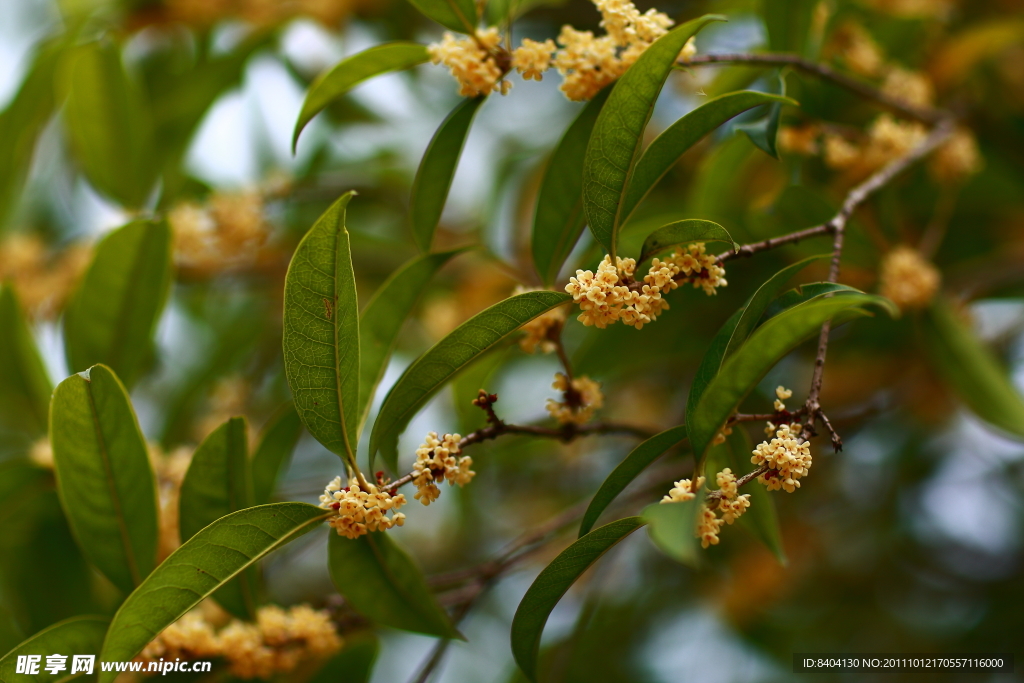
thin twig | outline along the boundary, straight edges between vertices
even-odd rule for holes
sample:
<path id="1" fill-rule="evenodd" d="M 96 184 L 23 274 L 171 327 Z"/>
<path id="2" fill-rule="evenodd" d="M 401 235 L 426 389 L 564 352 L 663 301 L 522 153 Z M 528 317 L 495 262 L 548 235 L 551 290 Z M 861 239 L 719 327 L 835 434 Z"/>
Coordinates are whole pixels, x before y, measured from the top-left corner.
<path id="1" fill-rule="evenodd" d="M 788 244 L 794 244 L 804 239 L 826 234 L 832 231 L 831 225 L 824 224 L 776 237 L 770 238 L 759 242 L 742 245 L 737 249 L 724 252 L 716 257 L 719 262 L 724 262 L 739 257 L 748 257 L 760 252 L 776 248 Z"/>
<path id="2" fill-rule="evenodd" d="M 949 113 L 935 108 L 918 106 L 886 94 L 876 87 L 841 72 L 826 64 L 810 61 L 793 54 L 768 53 L 752 54 L 712 54 L 695 56 L 680 65 L 685 66 L 716 64 L 742 64 L 788 66 L 832 82 L 860 96 L 872 100 L 883 107 L 903 116 L 931 124 L 937 124 L 950 117 Z"/>

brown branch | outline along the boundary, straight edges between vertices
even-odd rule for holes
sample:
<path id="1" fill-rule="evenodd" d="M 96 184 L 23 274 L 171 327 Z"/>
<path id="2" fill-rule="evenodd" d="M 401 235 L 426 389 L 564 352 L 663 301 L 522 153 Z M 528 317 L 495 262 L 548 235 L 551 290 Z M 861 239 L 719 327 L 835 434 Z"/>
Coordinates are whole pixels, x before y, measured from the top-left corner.
<path id="1" fill-rule="evenodd" d="M 936 108 L 918 106 L 887 94 L 866 82 L 857 79 L 835 69 L 829 65 L 810 61 L 793 54 L 767 53 L 756 54 L 719 54 L 697 55 L 679 65 L 684 66 L 723 64 L 740 64 L 774 66 L 790 66 L 798 70 L 832 82 L 843 88 L 872 101 L 893 112 L 905 117 L 931 124 L 937 124 L 950 117 L 950 113 Z"/>
<path id="2" fill-rule="evenodd" d="M 789 244 L 794 244 L 804 239 L 830 233 L 832 229 L 829 224 L 824 224 L 791 233 L 783 236 L 770 238 L 759 242 L 742 245 L 737 249 L 724 252 L 716 257 L 719 262 L 723 262 L 739 257 L 748 257 L 760 252 L 765 251 Z"/>

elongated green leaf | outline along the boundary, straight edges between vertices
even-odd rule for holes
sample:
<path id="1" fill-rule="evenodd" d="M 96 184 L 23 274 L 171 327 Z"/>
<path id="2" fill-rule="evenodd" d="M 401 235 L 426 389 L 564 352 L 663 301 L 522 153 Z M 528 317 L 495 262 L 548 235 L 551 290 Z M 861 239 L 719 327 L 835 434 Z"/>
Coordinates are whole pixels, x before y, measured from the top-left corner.
<path id="1" fill-rule="evenodd" d="M 543 629 L 550 614 L 561 598 L 588 568 L 616 544 L 646 522 L 639 517 L 630 517 L 616 521 L 592 531 L 580 538 L 562 552 L 540 573 L 524 596 L 517 609 L 511 628 L 511 642 L 513 655 L 520 668 L 532 682 L 537 680 L 536 666 Z"/>
<path id="2" fill-rule="evenodd" d="M 33 156 L 37 140 L 55 109 L 54 77 L 61 52 L 64 47 L 63 41 L 49 41 L 40 46 L 19 89 L 10 103 L 0 114 L 0 130 L 5 131 L 4 144 L 0 145 L 0 227 L 4 224 L 10 209 L 18 200 Z"/>
<path id="3" fill-rule="evenodd" d="M 986 347 L 964 323 L 957 318 L 947 301 L 936 299 L 921 320 L 923 340 L 937 370 L 965 404 L 982 420 L 1019 439 L 1024 438 L 1024 397 L 1015 389 L 1006 372 L 990 349 Z"/>
<path id="4" fill-rule="evenodd" d="M 36 683 L 69 680 L 83 675 L 83 670 L 73 672 L 75 655 L 95 655 L 102 644 L 109 620 L 99 616 L 76 616 L 55 624 L 28 638 L 0 659 L 0 679 L 3 683 L 29 681 Z M 59 654 L 67 657 L 64 670 L 53 673 L 46 672 L 47 655 Z M 37 673 L 33 674 L 18 671 L 18 658 L 25 656 L 36 656 Z"/>
<path id="5" fill-rule="evenodd" d="M 231 513 L 251 506 L 253 495 L 249 481 L 247 443 L 247 423 L 244 417 L 231 418 L 211 433 L 195 451 L 181 487 L 179 521 L 182 541 L 187 540 L 214 521 Z"/>
<path id="6" fill-rule="evenodd" d="M 749 494 L 751 504 L 747 511 L 739 518 L 737 524 L 746 529 L 766 546 L 776 557 L 783 566 L 787 563 L 773 497 L 762 484 L 755 481 L 743 488 L 740 494 Z M 753 447 L 746 430 L 741 426 L 734 426 L 732 434 L 728 435 L 725 443 L 712 447 L 709 451 L 705 471 L 709 482 L 713 482 L 714 476 L 728 466 L 737 478 L 753 469 L 750 459 Z"/>
<path id="7" fill-rule="evenodd" d="M 596 122 L 585 157 L 583 172 L 583 206 L 588 225 L 599 243 L 614 257 L 616 252 L 618 230 L 624 219 L 623 200 L 632 176 L 643 139 L 643 134 L 654 108 L 655 102 L 685 43 L 708 23 L 725 19 L 716 15 L 706 15 L 676 28 L 656 41 L 616 83 Z"/>
<path id="8" fill-rule="evenodd" d="M 662 432 L 639 444 L 610 474 L 604 481 L 592 500 L 582 519 L 578 536 L 581 537 L 590 532 L 601 514 L 616 497 L 645 469 L 670 448 L 682 442 L 687 437 L 685 425 L 680 425 Z"/>
<path id="9" fill-rule="evenodd" d="M 265 429 L 260 442 L 251 460 L 251 467 L 253 486 L 253 505 L 261 505 L 269 502 L 281 473 L 289 459 L 301 435 L 302 426 L 294 406 L 290 403 L 275 415 Z"/>
<path id="10" fill-rule="evenodd" d="M 166 223 L 140 220 L 131 223 L 107 235 L 98 245 L 92 263 L 66 311 L 64 323 L 64 339 L 69 369 L 78 372 L 99 363 L 109 365 L 129 388 L 139 377 L 150 354 L 154 329 L 168 296 L 171 278 L 170 231 Z"/>
<path id="11" fill-rule="evenodd" d="M 695 242 L 723 242 L 732 245 L 734 249 L 738 249 L 739 245 L 723 227 L 711 221 L 699 219 L 685 219 L 668 224 L 651 233 L 644 242 L 638 262 L 644 261 L 659 253 L 666 251 L 674 247 Z"/>
<path id="12" fill-rule="evenodd" d="M 221 586 L 271 552 L 315 528 L 329 515 L 329 511 L 304 503 L 284 502 L 245 509 L 218 520 L 198 533 L 174 552 L 128 597 L 114 616 L 100 655 L 102 661 L 128 661 L 139 653 L 156 635 Z M 109 683 L 117 676 L 117 672 L 99 672 L 99 683 Z"/>
<path id="13" fill-rule="evenodd" d="M 390 391 L 383 404 L 374 425 L 370 442 L 370 458 L 380 449 L 389 467 L 397 472 L 397 443 L 399 435 L 414 415 L 447 381 L 485 352 L 511 335 L 524 324 L 557 306 L 571 300 L 567 294 L 548 291 L 533 291 L 513 296 L 483 311 L 461 325 L 427 351 L 406 370 Z"/>
<path id="14" fill-rule="evenodd" d="M 700 508 L 704 498 L 705 489 L 701 488 L 693 500 L 683 502 L 663 503 L 656 503 L 648 506 L 643 510 L 642 517 L 645 523 L 649 524 L 648 533 L 653 543 L 668 556 L 685 565 L 695 567 L 700 563 L 701 544 L 695 535 L 696 525 Z"/>
<path id="15" fill-rule="evenodd" d="M 778 159 L 777 147 L 776 143 L 782 106 L 783 102 L 795 104 L 792 100 L 784 100 L 771 104 L 764 116 L 754 121 L 740 124 L 736 126 L 736 130 L 744 132 L 754 145 L 774 158 Z M 781 75 L 776 78 L 775 90 L 781 96 L 785 96 L 785 80 Z"/>
<path id="16" fill-rule="evenodd" d="M 815 282 L 802 284 L 782 294 L 766 308 L 763 315 L 764 319 L 771 318 L 785 310 L 799 304 L 828 294 L 838 292 L 857 293 L 861 291 L 844 284 L 824 282 Z"/>
<path id="17" fill-rule="evenodd" d="M 414 239 L 422 251 L 429 251 L 435 231 L 440 220 L 465 142 L 475 114 L 486 97 L 464 99 L 444 120 L 427 147 L 414 180 L 410 201 L 410 213 Z"/>
<path id="18" fill-rule="evenodd" d="M 712 340 L 696 371 L 691 385 L 686 407 L 687 431 L 690 438 L 689 418 L 695 411 L 700 399 L 707 387 L 718 373 L 734 331 L 743 313 L 743 307 L 734 313 L 723 325 Z"/>
<path id="19" fill-rule="evenodd" d="M 753 91 L 739 91 L 716 97 L 680 118 L 656 138 L 647 148 L 637 162 L 624 197 L 621 213 L 624 224 L 640 203 L 686 151 L 708 134 L 727 121 L 741 113 L 755 107 L 776 102 L 783 102 L 796 105 L 795 101 L 775 95 Z"/>
<path id="20" fill-rule="evenodd" d="M 427 284 L 441 267 L 463 249 L 436 254 L 426 254 L 413 259 L 395 271 L 377 291 L 363 311 L 360 320 L 360 364 L 359 429 L 365 423 L 376 389 L 384 375 L 389 360 L 403 325 L 424 292 Z"/>
<path id="21" fill-rule="evenodd" d="M 47 428 L 49 398 L 53 389 L 14 290 L 9 286 L 1 286 L 0 291 L 0 428 L 6 431 L 22 433 L 31 438 L 44 434 Z"/>
<path id="22" fill-rule="evenodd" d="M 195 451 L 181 487 L 179 503 L 179 524 L 181 540 L 186 541 L 213 522 L 229 514 L 253 506 L 252 481 L 248 456 L 246 418 L 236 417 L 228 420 L 208 436 Z M 256 613 L 259 576 L 253 567 L 219 589 L 214 596 L 218 603 L 233 615 L 243 619 L 254 619 Z"/>
<path id="23" fill-rule="evenodd" d="M 815 53 L 808 39 L 814 19 L 814 12 L 818 6 L 815 0 L 762 0 L 762 15 L 765 19 L 771 50 L 781 52 L 792 52 L 808 58 L 815 58 Z"/>
<path id="24" fill-rule="evenodd" d="M 539 189 L 532 231 L 532 254 L 535 267 L 545 285 L 551 287 L 577 242 L 585 225 L 582 200 L 582 168 L 588 142 L 599 114 L 612 88 L 607 86 L 588 102 L 567 130 L 552 153 Z"/>
<path id="25" fill-rule="evenodd" d="M 284 357 L 286 374 L 298 414 L 311 434 L 328 449 L 346 459 L 351 467 L 356 468 L 354 454 L 358 438 L 359 402 L 359 312 L 348 232 L 345 226 L 346 207 L 354 193 L 349 191 L 324 213 L 299 244 L 289 266 L 285 281 L 284 306 Z"/>
<path id="26" fill-rule="evenodd" d="M 895 316 L 895 309 L 889 300 L 882 297 L 863 294 L 848 294 L 810 301 L 790 309 L 766 322 L 751 335 L 745 344 L 723 362 L 720 371 L 707 387 L 695 409 L 687 417 L 687 424 L 694 455 L 701 463 L 712 440 L 743 399 L 781 358 L 803 341 L 816 334 L 823 323 L 840 314 L 857 317 L 869 314 L 862 307 L 869 305 L 879 306 Z"/>
<path id="27" fill-rule="evenodd" d="M 370 631 L 362 631 L 350 635 L 346 634 L 343 649 L 326 663 L 313 677 L 309 679 L 307 683 L 369 683 L 380 649 L 379 639 Z"/>
<path id="28" fill-rule="evenodd" d="M 770 278 L 758 288 L 745 305 L 725 352 L 725 358 L 735 352 L 746 340 L 760 321 L 765 311 L 781 290 L 795 274 L 813 263 L 831 258 L 831 253 L 811 257 L 785 267 Z"/>
<path id="29" fill-rule="evenodd" d="M 329 566 L 332 579 L 337 589 L 355 609 L 376 623 L 400 629 L 446 638 L 462 638 L 449 618 L 431 592 L 421 571 L 413 559 L 383 532 L 373 532 L 354 539 L 343 538 L 331 530 L 329 542 Z"/>
<path id="30" fill-rule="evenodd" d="M 292 145 L 294 153 L 300 134 L 308 122 L 335 100 L 363 81 L 384 73 L 406 69 L 425 62 L 430 58 L 426 46 L 415 43 L 401 41 L 378 45 L 343 60 L 329 70 L 320 75 L 310 86 L 294 129 Z"/>
<path id="31" fill-rule="evenodd" d="M 411 4 L 427 17 L 454 31 L 470 34 L 474 32 L 479 20 L 477 12 L 476 0 L 408 0 Z"/>
<path id="32" fill-rule="evenodd" d="M 61 502 L 79 547 L 89 561 L 123 591 L 130 592 L 153 570 L 157 548 L 158 530 L 155 481 L 145 442 L 125 389 L 115 374 L 107 366 L 96 365 L 84 373 L 73 375 L 59 384 L 54 393 L 50 413 L 50 435 Z"/>
<path id="33" fill-rule="evenodd" d="M 159 169 L 152 161 L 150 150 L 151 136 L 148 127 L 150 118 L 145 111 L 138 91 L 125 73 L 118 48 L 109 42 L 92 42 L 70 50 L 62 82 L 67 91 L 67 101 L 63 112 L 65 124 L 76 159 L 92 185 L 98 190 L 126 206 L 137 208 L 143 206 L 153 186 Z"/>

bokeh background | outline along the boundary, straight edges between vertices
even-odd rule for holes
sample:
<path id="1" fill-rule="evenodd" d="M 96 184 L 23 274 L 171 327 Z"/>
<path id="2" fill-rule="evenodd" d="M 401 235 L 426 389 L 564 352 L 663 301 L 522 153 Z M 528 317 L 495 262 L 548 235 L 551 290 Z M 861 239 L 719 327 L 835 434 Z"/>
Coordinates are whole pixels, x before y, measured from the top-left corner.
<path id="1" fill-rule="evenodd" d="M 459 98 L 448 72 L 430 64 L 363 84 L 312 122 L 291 154 L 291 133 L 309 82 L 339 59 L 386 40 L 436 41 L 443 31 L 401 0 L 6 0 L 0 3 L 0 277 L 18 293 L 53 381 L 66 377 L 59 316 L 98 239 L 135 212 L 83 163 L 61 103 L 67 84 L 56 56 L 98 38 L 120 58 L 132 90 L 124 121 L 143 130 L 136 167 L 153 180 L 141 210 L 168 217 L 175 232 L 176 279 L 147 372 L 131 395 L 146 436 L 163 453 L 186 453 L 226 417 L 244 413 L 257 429 L 288 399 L 280 352 L 283 276 L 293 247 L 321 212 L 346 190 L 358 190 L 348 216 L 361 301 L 414 252 L 406 215 L 411 180 L 432 133 Z M 626 540 L 562 600 L 544 634 L 547 680 L 724 683 L 791 679 L 791 652 L 1015 652 L 1024 667 L 1024 448 L 965 410 L 931 357 L 915 313 L 897 319 L 865 319 L 838 331 L 829 350 L 822 402 L 846 441 L 841 455 L 817 439 L 814 471 L 795 495 L 776 494 L 788 561 L 785 567 L 740 528 L 728 528 L 699 571 L 660 555 L 642 532 Z M 927 80 L 937 101 L 962 114 L 981 150 L 981 171 L 951 187 L 917 167 L 877 196 L 850 225 L 841 281 L 874 292 L 881 259 L 891 247 L 941 235 L 933 259 L 943 274 L 942 292 L 1002 359 L 1019 391 L 1024 388 L 1024 4 L 1017 0 L 826 0 L 816 5 L 808 55 L 855 71 L 854 46 Z M 513 91 L 484 104 L 468 140 L 438 234 L 441 245 L 482 244 L 446 267 L 408 324 L 377 399 L 414 357 L 475 312 L 538 280 L 530 261 L 529 238 L 535 195 L 548 153 L 581 106 L 563 98 L 554 72 L 537 84 L 513 76 Z M 465 490 L 451 489 L 430 509 L 414 508 L 396 536 L 432 575 L 482 562 L 521 532 L 591 495 L 635 441 L 603 435 L 566 445 L 511 436 L 473 448 L 477 479 Z M 679 218 L 712 218 L 743 243 L 813 225 L 832 215 L 853 180 L 825 163 L 819 144 L 783 146 L 780 161 L 765 155 L 734 127 L 724 127 L 685 156 L 624 232 L 633 250 L 653 228 Z M 570 321 L 565 337 L 577 371 L 602 382 L 607 400 L 603 416 L 658 429 L 680 424 L 691 376 L 716 329 L 756 287 L 784 265 L 829 248 L 815 240 L 728 264 L 729 285 L 714 298 L 686 288 L 670 296 L 671 310 L 640 332 L 620 325 L 600 332 Z M 87 567 L 71 538 L 53 489 L 45 483 L 0 502 L 0 651 L 67 615 L 112 612 L 118 596 Z M 498 413 L 511 422 L 542 422 L 557 360 L 524 354 L 514 344 L 488 357 L 434 400 L 413 422 L 400 443 L 406 464 L 426 431 L 472 431 L 484 422 L 469 402 L 481 386 L 499 394 Z M 462 624 L 470 641 L 453 645 L 435 681 L 518 681 L 508 643 L 510 616 L 535 575 L 562 546 L 555 544 L 499 581 Z M 809 5 L 797 0 L 707 0 L 656 5 L 678 21 L 715 11 L 730 18 L 697 37 L 699 53 L 751 51 L 768 47 L 770 24 Z M 280 604 L 329 604 L 335 591 L 326 572 L 326 532 L 309 535 L 275 556 L 266 567 L 271 595 Z M 787 91 L 803 106 L 784 110 L 783 126 L 823 125 L 857 139 L 879 110 L 827 83 L 793 73 Z M 740 87 L 772 89 L 775 71 L 745 67 L 702 67 L 672 75 L 650 127 L 658 131 L 707 98 Z M 313 501 L 342 464 L 306 435 L 276 493 L 278 499 Z M 515 37 L 553 38 L 562 24 L 596 30 L 600 16 L 591 2 L 527 0 L 530 9 L 513 27 Z M 373 682 L 407 681 L 433 649 L 429 639 L 384 629 Z M 39 429 L 0 415 L 1 466 L 46 466 Z M 794 404 L 807 396 L 812 347 L 785 358 L 748 402 L 751 412 L 767 411 L 778 383 L 795 389 Z M 590 264 L 599 256 L 585 236 L 569 266 Z M 872 680 L 868 674 L 801 675 L 808 680 Z M 685 473 L 689 455 L 675 452 L 664 459 Z M 647 480 L 653 503 L 671 483 Z M 1004 680 L 1011 677 L 959 674 L 948 680 Z"/>

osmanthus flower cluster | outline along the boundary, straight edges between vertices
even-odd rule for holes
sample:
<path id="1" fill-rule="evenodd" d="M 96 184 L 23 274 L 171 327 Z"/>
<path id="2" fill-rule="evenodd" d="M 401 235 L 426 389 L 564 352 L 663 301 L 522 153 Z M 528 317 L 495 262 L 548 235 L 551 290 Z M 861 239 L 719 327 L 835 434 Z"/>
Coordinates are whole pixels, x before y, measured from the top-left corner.
<path id="1" fill-rule="evenodd" d="M 926 260 L 920 252 L 906 245 L 899 245 L 890 250 L 882 260 L 880 274 L 880 293 L 890 299 L 903 311 L 924 308 L 930 303 L 939 287 L 941 278 L 937 268 Z"/>
<path id="2" fill-rule="evenodd" d="M 602 328 L 619 321 L 638 329 L 655 320 L 669 305 L 662 297 L 662 293 L 671 291 L 685 281 L 689 281 L 709 295 L 715 295 L 717 287 L 726 286 L 725 271 L 714 256 L 707 254 L 704 243 L 695 243 L 684 249 L 678 249 L 666 260 L 655 258 L 641 283 L 634 279 L 636 264 L 634 259 L 617 257 L 613 267 L 610 256 L 606 255 L 595 272 L 579 269 L 565 288 L 582 310 L 578 318 L 584 325 Z"/>
<path id="3" fill-rule="evenodd" d="M 723 524 L 732 525 L 750 506 L 750 494 L 739 495 L 737 481 L 730 468 L 725 468 L 715 476 L 719 488 L 716 496 L 701 504 L 694 533 L 705 549 L 712 545 L 718 545 L 720 541 L 719 534 Z M 683 479 L 674 483 L 674 487 L 660 500 L 662 504 L 692 501 L 705 482 L 705 477 L 701 476 L 694 481 L 690 479 Z"/>
<path id="4" fill-rule="evenodd" d="M 566 306 L 560 306 L 550 310 L 526 323 L 521 329 L 525 334 L 519 341 L 520 348 L 527 353 L 534 354 L 538 348 L 544 353 L 553 353 L 557 348 L 559 336 L 567 316 Z M 514 292 L 515 295 L 537 290 L 517 286 Z"/>
<path id="5" fill-rule="evenodd" d="M 196 660 L 219 658 L 227 660 L 232 676 L 243 679 L 269 679 L 276 674 L 291 672 L 306 661 L 326 658 L 340 650 L 343 642 L 327 612 L 313 609 L 307 605 L 299 605 L 286 609 L 271 605 L 258 609 L 255 623 L 232 619 L 225 625 L 227 615 L 210 603 L 202 603 L 201 607 L 188 613 L 165 629 L 144 648 L 135 661 L 147 662 L 173 659 Z"/>
<path id="6" fill-rule="evenodd" d="M 602 15 L 601 26 L 606 30 L 606 35 L 596 36 L 590 31 L 580 31 L 568 25 L 563 26 L 557 40 L 538 41 L 527 38 L 510 53 L 501 46 L 501 37 L 496 27 L 476 31 L 473 36 L 458 37 L 446 32 L 440 42 L 430 45 L 428 49 L 433 63 L 446 65 L 459 85 L 461 96 L 474 97 L 496 91 L 506 95 L 512 84 L 503 78 L 509 70 L 515 69 L 527 80 L 541 80 L 546 71 L 554 67 L 564 79 L 560 88 L 568 99 L 576 101 L 590 100 L 603 88 L 621 76 L 653 42 L 665 34 L 674 23 L 667 15 L 652 9 L 642 13 L 629 0 L 592 0 Z M 691 58 L 696 51 L 691 39 L 679 54 L 682 61 Z"/>
<path id="7" fill-rule="evenodd" d="M 413 497 L 426 506 L 435 500 L 440 496 L 440 490 L 437 484 L 447 480 L 450 485 L 464 486 L 469 483 L 476 474 L 470 469 L 473 460 L 468 456 L 459 457 L 461 451 L 460 442 L 462 437 L 458 434 L 445 434 L 441 437 L 435 432 L 429 432 L 422 446 L 416 450 L 416 461 L 413 467 L 413 482 L 418 491 Z"/>
<path id="8" fill-rule="evenodd" d="M 333 510 L 337 513 L 328 518 L 328 523 L 340 535 L 350 539 L 356 538 L 370 532 L 386 530 L 404 524 L 405 514 L 397 511 L 407 502 L 404 494 L 391 492 L 384 481 L 379 480 L 380 486 L 367 482 L 361 482 L 359 477 L 351 477 L 345 487 L 340 476 L 329 482 L 320 498 L 320 508 Z M 387 511 L 392 513 L 389 518 Z"/>
<path id="9" fill-rule="evenodd" d="M 599 383 L 585 376 L 576 377 L 571 380 L 564 373 L 557 373 L 551 387 L 563 393 L 563 401 L 548 399 L 546 407 L 552 417 L 561 424 L 584 424 L 592 418 L 595 411 L 603 406 L 604 400 Z"/>
<path id="10" fill-rule="evenodd" d="M 243 269 L 259 263 L 270 235 L 270 226 L 266 219 L 264 194 L 274 194 L 282 190 L 273 186 L 260 190 L 214 194 L 204 203 L 188 201 L 175 205 L 168 214 L 168 221 L 172 229 L 175 262 L 181 268 L 200 276 L 212 276 L 222 272 Z"/>
<path id="11" fill-rule="evenodd" d="M 781 425 L 775 431 L 775 437 L 758 445 L 752 452 L 751 462 L 759 466 L 765 465 L 769 469 L 757 479 L 771 491 L 782 489 L 791 493 L 801 486 L 799 479 L 807 475 L 812 463 L 809 443 L 800 438 L 801 425 L 795 423 Z"/>
<path id="12" fill-rule="evenodd" d="M 39 320 L 53 319 L 58 316 L 86 269 L 92 257 L 92 247 L 84 244 L 71 245 L 58 252 L 52 251 L 39 236 L 15 232 L 0 240 L 0 282 L 9 283 L 17 293 L 22 306 L 30 319 Z"/>

